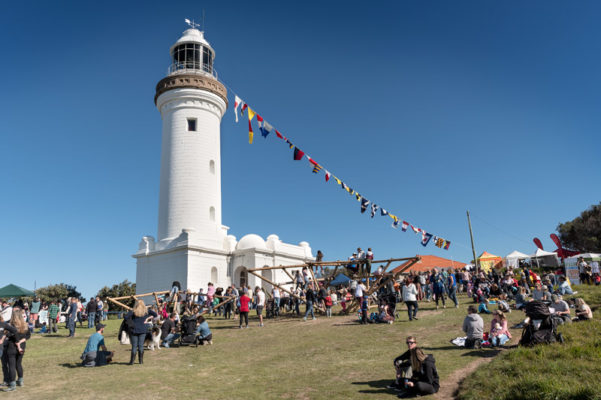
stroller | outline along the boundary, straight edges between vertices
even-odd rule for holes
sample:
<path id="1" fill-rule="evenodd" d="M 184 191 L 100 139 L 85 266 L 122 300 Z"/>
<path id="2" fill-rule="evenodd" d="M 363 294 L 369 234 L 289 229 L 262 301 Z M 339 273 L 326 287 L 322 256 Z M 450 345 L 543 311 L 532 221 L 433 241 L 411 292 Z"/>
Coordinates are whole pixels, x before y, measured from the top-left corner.
<path id="1" fill-rule="evenodd" d="M 266 308 L 265 306 L 266 312 L 266 318 L 274 318 L 275 316 L 275 302 L 272 297 L 266 301 Z"/>
<path id="2" fill-rule="evenodd" d="M 181 335 L 179 341 L 180 346 L 195 345 L 196 348 L 198 345 L 196 338 L 196 318 L 187 316 L 182 319 L 181 324 Z"/>
<path id="3" fill-rule="evenodd" d="M 564 340 L 562 334 L 557 332 L 557 327 L 561 318 L 550 314 L 549 308 L 544 302 L 535 300 L 530 302 L 525 305 L 524 310 L 530 321 L 524 326 L 521 338 L 519 344 L 522 346 L 532 346 L 538 344 L 549 344 L 557 341 L 563 344 Z"/>

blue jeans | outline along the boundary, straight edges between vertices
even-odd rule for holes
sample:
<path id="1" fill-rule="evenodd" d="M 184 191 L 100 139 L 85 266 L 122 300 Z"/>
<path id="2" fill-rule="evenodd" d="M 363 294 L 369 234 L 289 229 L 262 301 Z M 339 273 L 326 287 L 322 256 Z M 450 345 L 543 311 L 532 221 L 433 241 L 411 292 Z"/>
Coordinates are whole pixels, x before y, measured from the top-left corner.
<path id="1" fill-rule="evenodd" d="M 130 335 L 130 338 L 132 346 L 132 351 L 131 349 L 132 354 L 135 354 L 136 350 L 141 354 L 143 354 L 144 350 L 144 343 L 146 335 L 146 333 L 141 333 L 143 334 L 134 334 Z"/>
<path id="2" fill-rule="evenodd" d="M 90 312 L 88 315 L 88 328 L 92 328 L 94 325 L 96 313 L 94 312 Z"/>
<path id="3" fill-rule="evenodd" d="M 500 335 L 492 337 L 490 341 L 493 346 L 497 346 L 504 345 L 509 339 L 507 335 L 503 334 Z"/>
<path id="4" fill-rule="evenodd" d="M 313 302 L 311 301 L 307 301 L 306 304 L 306 312 L 304 318 L 306 319 L 309 314 L 309 312 L 314 319 L 315 317 L 313 307 Z"/>
<path id="5" fill-rule="evenodd" d="M 280 305 L 280 298 L 278 297 L 274 297 L 274 313 L 276 316 L 279 315 Z"/>
<path id="6" fill-rule="evenodd" d="M 411 320 L 416 317 L 416 316 L 418 309 L 418 305 L 417 301 L 405 301 L 406 305 L 407 305 L 409 320 Z"/>
<path id="7" fill-rule="evenodd" d="M 180 337 L 180 334 L 176 333 L 169 333 L 165 339 L 163 341 L 165 347 L 169 347 L 174 341 Z"/>
<path id="8" fill-rule="evenodd" d="M 453 301 L 456 306 L 458 305 L 458 301 L 456 296 L 456 292 L 457 288 L 452 286 L 448 288 L 448 297 Z"/>
<path id="9" fill-rule="evenodd" d="M 69 318 L 68 323 L 69 335 L 70 337 L 74 336 L 76 324 L 76 322 L 75 318 Z"/>

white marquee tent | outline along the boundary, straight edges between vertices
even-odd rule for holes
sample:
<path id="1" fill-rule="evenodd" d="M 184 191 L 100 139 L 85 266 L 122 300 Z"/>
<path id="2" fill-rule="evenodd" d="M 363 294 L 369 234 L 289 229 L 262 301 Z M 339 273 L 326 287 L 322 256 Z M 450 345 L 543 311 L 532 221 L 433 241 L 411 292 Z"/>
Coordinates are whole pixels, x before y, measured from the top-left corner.
<path id="1" fill-rule="evenodd" d="M 556 267 L 560 265 L 558 257 L 556 253 L 552 252 L 545 251 L 539 248 L 538 248 L 535 253 L 529 256 L 531 259 L 535 260 L 538 266 L 545 266 Z"/>
<path id="2" fill-rule="evenodd" d="M 506 261 L 506 265 L 516 269 L 519 265 L 519 260 L 527 259 L 531 257 L 530 256 L 526 254 L 520 252 L 516 250 L 509 254 L 505 257 Z"/>

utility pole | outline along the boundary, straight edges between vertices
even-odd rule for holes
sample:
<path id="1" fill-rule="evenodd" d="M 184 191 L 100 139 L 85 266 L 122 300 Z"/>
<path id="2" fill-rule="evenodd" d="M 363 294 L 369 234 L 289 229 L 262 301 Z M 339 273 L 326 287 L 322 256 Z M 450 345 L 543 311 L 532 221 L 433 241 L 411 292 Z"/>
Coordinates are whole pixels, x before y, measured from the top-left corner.
<path id="1" fill-rule="evenodd" d="M 469 210 L 466 211 L 467 217 L 471 242 L 471 244 L 473 256 L 474 263 L 476 268 L 476 272 L 479 273 L 480 269 L 476 258 L 476 254 L 474 244 L 473 235 L 472 230 L 470 217 Z"/>

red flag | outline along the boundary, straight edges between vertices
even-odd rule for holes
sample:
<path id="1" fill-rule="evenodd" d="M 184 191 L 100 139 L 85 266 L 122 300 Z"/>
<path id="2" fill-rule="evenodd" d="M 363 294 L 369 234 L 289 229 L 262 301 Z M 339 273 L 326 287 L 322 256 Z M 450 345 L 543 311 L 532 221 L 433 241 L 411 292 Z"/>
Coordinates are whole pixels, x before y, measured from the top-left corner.
<path id="1" fill-rule="evenodd" d="M 533 241 L 538 248 L 542 250 L 544 250 L 543 247 L 542 243 L 541 243 L 540 239 L 536 238 L 534 238 Z"/>
<path id="2" fill-rule="evenodd" d="M 283 138 L 282 134 L 278 131 L 277 130 L 275 131 L 278 138 L 283 139 Z"/>
<path id="3" fill-rule="evenodd" d="M 294 160 L 301 160 L 303 158 L 304 154 L 304 152 L 297 147 L 295 147 L 294 150 Z"/>
<path id="4" fill-rule="evenodd" d="M 555 244 L 557 245 L 558 251 L 558 256 L 562 259 L 566 258 L 565 257 L 562 245 L 560 240 L 556 234 L 551 234 L 550 237 Z"/>

